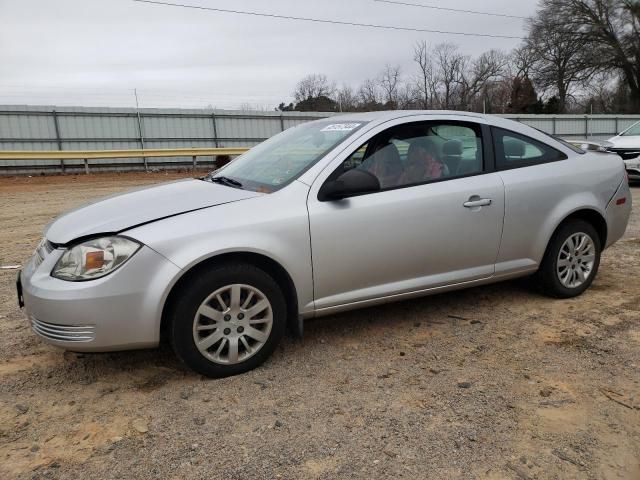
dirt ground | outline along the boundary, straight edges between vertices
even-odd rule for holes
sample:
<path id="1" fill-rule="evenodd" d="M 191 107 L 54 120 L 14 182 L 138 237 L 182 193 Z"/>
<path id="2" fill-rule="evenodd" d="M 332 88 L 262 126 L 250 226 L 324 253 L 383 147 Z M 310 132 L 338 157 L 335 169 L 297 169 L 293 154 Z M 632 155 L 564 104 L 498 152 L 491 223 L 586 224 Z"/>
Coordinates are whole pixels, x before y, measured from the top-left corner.
<path id="1" fill-rule="evenodd" d="M 0 478 L 123 479 L 136 478 L 315 479 L 353 478 L 604 479 L 640 480 L 640 215 L 636 206 L 626 237 L 604 253 L 599 275 L 590 290 L 578 299 L 551 300 L 531 291 L 525 281 L 509 282 L 308 321 L 303 342 L 287 338 L 263 368 L 232 378 L 211 381 L 185 370 L 167 347 L 159 350 L 92 355 L 65 353 L 42 343 L 31 331 L 14 297 L 15 270 L 0 270 Z M 96 197 L 181 176 L 174 174 L 132 174 L 0 179 L 0 265 L 23 264 L 39 240 L 44 226 L 59 213 Z M 640 188 L 634 188 L 634 202 L 640 205 Z"/>

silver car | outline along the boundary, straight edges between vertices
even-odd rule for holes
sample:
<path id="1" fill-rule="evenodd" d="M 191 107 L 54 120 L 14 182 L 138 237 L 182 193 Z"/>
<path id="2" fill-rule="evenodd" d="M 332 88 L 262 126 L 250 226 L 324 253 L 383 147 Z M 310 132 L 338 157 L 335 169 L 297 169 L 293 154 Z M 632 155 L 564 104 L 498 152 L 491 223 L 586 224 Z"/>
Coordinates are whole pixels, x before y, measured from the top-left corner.
<path id="1" fill-rule="evenodd" d="M 584 151 L 519 123 L 489 116 L 456 112 L 403 111 L 351 114 L 307 123 L 280 133 L 209 176 L 165 184 L 113 196 L 65 214 L 49 225 L 37 250 L 18 278 L 18 293 L 35 333 L 51 344 L 73 351 L 102 351 L 154 347 L 167 337 L 179 357 L 195 371 L 213 378 L 237 374 L 258 366 L 271 354 L 287 328 L 300 335 L 304 319 L 362 307 L 531 275 L 543 291 L 554 297 L 568 298 L 587 290 L 597 273 L 601 252 L 622 237 L 630 215 L 631 198 L 622 160 L 614 154 Z"/>
<path id="2" fill-rule="evenodd" d="M 608 150 L 618 154 L 622 157 L 625 162 L 628 176 L 631 180 L 640 181 L 640 121 L 617 135 L 609 139 L 607 143 Z"/>

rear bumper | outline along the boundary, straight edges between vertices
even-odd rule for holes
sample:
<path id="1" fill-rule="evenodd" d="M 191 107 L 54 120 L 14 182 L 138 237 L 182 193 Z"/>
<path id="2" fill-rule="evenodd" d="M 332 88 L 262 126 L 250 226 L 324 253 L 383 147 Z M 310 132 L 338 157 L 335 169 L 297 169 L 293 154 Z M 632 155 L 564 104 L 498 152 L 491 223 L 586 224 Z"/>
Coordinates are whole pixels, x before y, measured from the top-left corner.
<path id="1" fill-rule="evenodd" d="M 632 207 L 632 196 L 628 184 L 625 179 L 621 184 L 605 210 L 605 218 L 607 225 L 607 240 L 605 249 L 623 237 L 627 227 Z"/>
<path id="2" fill-rule="evenodd" d="M 86 352 L 119 350 L 152 347 L 159 343 L 160 318 L 168 287 L 180 272 L 179 268 L 148 247 L 143 247 L 123 266 L 111 274 L 99 279 L 82 282 L 69 282 L 51 277 L 50 273 L 64 250 L 54 250 L 41 263 L 34 258 L 26 266 L 20 277 L 26 315 L 34 332 L 47 343 L 69 350 Z"/>

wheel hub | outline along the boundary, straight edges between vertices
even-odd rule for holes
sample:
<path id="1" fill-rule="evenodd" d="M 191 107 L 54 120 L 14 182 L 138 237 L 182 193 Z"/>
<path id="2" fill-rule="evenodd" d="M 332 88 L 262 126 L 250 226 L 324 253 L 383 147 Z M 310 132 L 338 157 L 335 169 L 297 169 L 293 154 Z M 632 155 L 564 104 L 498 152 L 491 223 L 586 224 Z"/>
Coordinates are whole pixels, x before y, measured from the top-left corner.
<path id="1" fill-rule="evenodd" d="M 587 233 L 578 232 L 568 237 L 563 244 L 558 255 L 556 273 L 562 285 L 568 288 L 576 288 L 584 284 L 590 277 L 593 271 L 595 259 L 595 245 L 592 238 Z"/>
<path id="2" fill-rule="evenodd" d="M 211 361 L 221 364 L 234 364 L 243 362 L 259 351 L 269 338 L 273 322 L 273 314 L 270 302 L 262 292 L 254 287 L 242 284 L 232 284 L 221 288 L 209 295 L 201 304 L 196 313 L 193 324 L 193 335 L 196 346 L 201 353 Z"/>

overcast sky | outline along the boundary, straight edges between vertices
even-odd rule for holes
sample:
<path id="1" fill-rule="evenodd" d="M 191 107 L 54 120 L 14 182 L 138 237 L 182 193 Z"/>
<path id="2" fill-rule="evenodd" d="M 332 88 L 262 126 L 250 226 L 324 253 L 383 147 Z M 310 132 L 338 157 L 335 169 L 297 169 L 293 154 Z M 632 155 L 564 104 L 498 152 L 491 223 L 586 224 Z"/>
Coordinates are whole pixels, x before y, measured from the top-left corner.
<path id="1" fill-rule="evenodd" d="M 465 54 L 475 55 L 492 48 L 511 50 L 520 40 L 384 30 L 257 17 L 137 3 L 127 0 L 0 0 L 0 104 L 135 106 L 133 89 L 137 87 L 141 107 L 165 106 L 235 108 L 245 104 L 271 109 L 281 101 L 289 101 L 297 80 L 309 73 L 323 73 L 340 85 L 344 83 L 355 87 L 365 78 L 377 76 L 386 63 L 400 65 L 404 76 L 413 75 L 412 47 L 416 41 L 457 43 Z M 525 23 L 522 19 L 456 13 L 363 0 L 172 0 L 177 3 L 305 17 L 451 31 L 519 36 L 525 34 Z M 534 14 L 537 0 L 403 0 L 408 2 L 525 16 Z"/>

